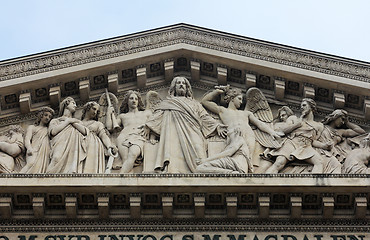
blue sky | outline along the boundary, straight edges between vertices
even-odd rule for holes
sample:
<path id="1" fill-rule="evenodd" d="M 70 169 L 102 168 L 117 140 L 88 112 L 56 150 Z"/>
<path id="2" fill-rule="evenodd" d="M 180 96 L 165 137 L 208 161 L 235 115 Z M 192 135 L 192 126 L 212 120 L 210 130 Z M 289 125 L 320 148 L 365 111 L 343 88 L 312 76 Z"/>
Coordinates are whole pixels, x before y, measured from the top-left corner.
<path id="1" fill-rule="evenodd" d="M 10 1 L 2 0 L 0 4 L 0 30 L 1 34 L 0 43 L 0 61 L 8 59 L 55 49 L 128 34 L 183 22 L 190 24 L 245 36 L 287 45 L 370 62 L 370 32 L 369 28 L 370 20 L 370 1 L 364 0 L 310 0 L 275 0 L 241 1 L 231 0 L 225 1 L 211 0 L 180 0 L 174 1 L 162 0 L 150 1 L 146 0 L 126 1 L 100 0 L 14 0 Z"/>

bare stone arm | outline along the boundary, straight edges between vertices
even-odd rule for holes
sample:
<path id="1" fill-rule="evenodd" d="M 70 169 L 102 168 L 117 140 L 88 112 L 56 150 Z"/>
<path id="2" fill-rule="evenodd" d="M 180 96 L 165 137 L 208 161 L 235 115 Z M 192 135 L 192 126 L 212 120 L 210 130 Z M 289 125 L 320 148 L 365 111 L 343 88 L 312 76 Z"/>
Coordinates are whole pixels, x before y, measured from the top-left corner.
<path id="1" fill-rule="evenodd" d="M 109 137 L 106 132 L 106 129 L 105 131 L 104 129 L 99 132 L 99 137 L 102 141 L 104 145 L 107 149 L 111 148 L 115 150 L 114 151 L 115 153 L 117 149 L 116 148 L 112 143 Z"/>
<path id="2" fill-rule="evenodd" d="M 237 145 L 229 146 L 223 151 L 207 158 L 201 159 L 201 162 L 206 162 L 221 158 L 228 157 L 232 156 L 242 145 L 243 143 L 239 141 Z"/>
<path id="3" fill-rule="evenodd" d="M 111 131 L 114 129 L 113 124 L 114 126 L 113 122 L 113 118 L 112 120 L 113 116 L 115 118 L 114 112 L 114 108 L 115 107 L 111 106 L 107 108 L 106 118 L 106 122 L 105 125 L 108 130 Z M 120 115 L 116 118 L 116 119 L 118 126 L 120 126 L 122 125 L 122 121 Z"/>
<path id="4" fill-rule="evenodd" d="M 32 134 L 33 136 L 34 125 L 30 125 L 27 129 L 26 134 L 24 139 L 24 143 L 27 150 L 27 155 L 31 156 L 32 154 L 33 156 L 33 149 L 31 144 Z"/>
<path id="5" fill-rule="evenodd" d="M 281 131 L 285 134 L 288 134 L 292 132 L 296 129 L 302 126 L 302 122 L 300 121 L 296 121 L 298 120 L 294 121 L 292 119 L 292 124 L 287 124 L 286 126 L 282 127 Z M 289 117 L 288 120 L 286 121 L 289 121 Z"/>
<path id="6" fill-rule="evenodd" d="M 78 122 L 76 122 L 72 123 L 72 126 L 76 128 L 82 135 L 86 136 L 88 132 L 86 127 L 82 125 L 79 121 L 78 119 Z"/>
<path id="7" fill-rule="evenodd" d="M 52 136 L 56 136 L 58 134 L 71 123 L 71 119 L 69 118 L 65 119 L 67 120 L 61 122 L 61 124 L 53 124 L 54 120 L 53 119 L 50 123 L 50 126 L 54 126 L 53 127 L 50 132 L 51 137 Z M 77 118 L 76 121 L 78 121 Z"/>
<path id="8" fill-rule="evenodd" d="M 0 142 L 0 151 L 4 152 L 8 154 L 13 157 L 15 157 L 20 154 L 22 150 L 18 145 L 17 143 L 14 143 Z"/>
<path id="9" fill-rule="evenodd" d="M 219 89 L 215 89 L 215 90 L 205 95 L 201 101 L 201 104 L 206 108 L 214 113 L 219 114 L 222 110 L 222 108 L 216 104 L 213 100 L 218 96 L 224 92 L 223 90 Z"/>
<path id="10" fill-rule="evenodd" d="M 255 117 L 252 113 L 248 112 L 248 116 L 251 123 L 255 125 L 256 127 L 262 131 L 267 133 L 271 135 L 271 136 L 275 138 L 279 138 L 280 137 L 278 133 L 276 132 L 271 128 L 261 121 Z"/>
<path id="11" fill-rule="evenodd" d="M 346 117 L 345 124 L 348 128 L 348 129 L 343 130 L 342 135 L 344 137 L 354 137 L 359 135 L 364 134 L 367 132 L 364 130 L 359 126 L 355 124 L 348 121 L 348 117 L 347 119 Z"/>

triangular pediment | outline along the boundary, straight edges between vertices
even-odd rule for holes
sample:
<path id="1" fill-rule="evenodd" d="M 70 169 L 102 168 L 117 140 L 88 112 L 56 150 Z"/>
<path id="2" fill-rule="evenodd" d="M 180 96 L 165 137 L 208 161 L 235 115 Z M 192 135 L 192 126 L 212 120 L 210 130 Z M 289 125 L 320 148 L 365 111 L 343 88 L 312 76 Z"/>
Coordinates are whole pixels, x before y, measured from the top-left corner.
<path id="1" fill-rule="evenodd" d="M 245 89 L 256 85 L 272 99 L 295 105 L 303 96 L 314 97 L 324 114 L 336 108 L 347 108 L 352 115 L 366 125 L 370 115 L 369 91 L 370 87 L 370 63 L 363 62 L 263 41 L 185 24 L 177 24 L 170 26 L 99 41 L 0 62 L 0 88 L 2 116 L 15 116 L 19 112 L 28 113 L 43 105 L 56 106 L 62 97 L 72 95 L 84 101 L 102 93 L 105 87 L 118 94 L 128 89 L 143 89 L 153 87 L 157 88 L 167 83 L 175 75 L 185 75 L 195 84 L 229 84 Z M 60 92 L 53 92 L 59 88 Z"/>
<path id="2" fill-rule="evenodd" d="M 0 61 L 0 121 L 1 137 L 17 135 L 19 139 L 10 139 L 18 152 L 16 157 L 0 148 L 1 157 L 14 164 L 12 170 L 0 161 L 0 239 L 63 239 L 212 240 L 290 239 L 343 240 L 368 240 L 370 228 L 368 222 L 370 214 L 369 169 L 361 157 L 368 156 L 361 152 L 347 166 L 349 173 L 342 169 L 342 156 L 368 150 L 362 143 L 370 127 L 370 63 L 287 46 L 185 24 L 177 24 L 170 26 L 13 59 Z M 143 121 L 142 125 L 128 128 L 130 137 L 124 135 L 123 116 L 108 111 L 111 100 L 116 108 L 129 90 L 136 90 L 144 96 L 149 93 L 165 98 L 173 78 L 179 76 L 186 77 L 195 99 L 170 97 L 157 106 L 149 115 L 136 115 L 131 121 Z M 356 133 L 347 152 L 330 152 L 326 145 L 312 146 L 326 126 L 318 122 L 335 109 L 346 109 L 340 113 L 349 116 L 351 127 Z M 271 121 L 262 123 L 255 112 L 231 108 L 235 115 L 228 123 L 237 125 L 226 129 L 221 116 L 205 106 L 211 102 L 218 109 L 225 103 L 226 87 L 213 100 L 210 96 L 217 85 L 230 85 L 241 106 L 242 95 L 252 88 L 256 93 L 256 104 L 261 106 L 263 117 L 271 117 Z M 290 106 L 293 120 L 303 98 L 315 98 L 317 105 L 315 120 L 302 117 L 294 129 L 277 137 L 272 115 L 282 106 Z M 60 117 L 56 116 L 36 131 L 33 123 L 43 106 L 51 107 L 37 117 L 40 122 L 44 113 L 58 112 L 62 101 L 67 97 L 74 97 L 78 108 Z M 38 134 L 40 138 L 34 141 L 48 140 L 37 146 L 50 146 L 24 167 L 16 164 L 41 151 L 28 151 L 31 147 L 21 141 Z M 128 158 L 118 145 L 128 148 L 134 146 L 136 154 L 128 171 L 121 171 Z M 279 158 L 271 155 L 281 150 L 289 155 L 283 168 L 268 172 Z M 105 120 L 110 116 L 112 121 L 95 121 L 100 105 L 91 103 L 88 109 L 86 102 L 104 100 Z M 219 172 L 202 171 L 204 160 L 213 157 Z M 39 158 L 46 167 L 41 171 L 27 172 Z M 83 109 L 87 112 L 95 105 L 96 116 L 81 121 Z M 328 138 L 340 138 L 337 143 L 348 139 L 327 128 Z M 172 115 L 150 129 L 148 121 L 165 116 Z M 315 104 L 306 99 L 305 103 L 313 119 Z M 270 139 L 279 141 L 275 147 L 262 145 Z M 144 139 L 145 127 L 149 128 L 154 138 Z M 63 108 L 76 108 L 72 98 Z M 301 127 L 303 131 L 292 138 L 289 134 Z M 289 144 L 298 149 L 284 148 L 285 141 Z M 113 119 L 121 122 L 116 131 Z M 110 91 L 112 99 L 102 98 Z M 136 97 L 139 103 L 140 94 L 130 92 Z M 25 128 L 30 134 L 23 138 Z M 319 154 L 320 161 L 311 160 Z M 136 112 L 145 113 L 144 107 Z M 223 154 L 230 149 L 234 149 L 231 153 Z M 162 127 L 170 130 L 161 132 Z M 322 168 L 315 172 L 317 165 Z"/>

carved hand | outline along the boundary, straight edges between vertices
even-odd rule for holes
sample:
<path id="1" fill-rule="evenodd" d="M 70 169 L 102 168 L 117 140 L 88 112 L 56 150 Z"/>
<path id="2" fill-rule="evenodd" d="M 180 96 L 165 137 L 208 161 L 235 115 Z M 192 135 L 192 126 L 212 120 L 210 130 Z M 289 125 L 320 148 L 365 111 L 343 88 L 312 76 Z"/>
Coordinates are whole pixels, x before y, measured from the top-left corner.
<path id="1" fill-rule="evenodd" d="M 115 113 L 114 107 L 113 106 L 109 106 L 107 109 L 107 115 L 110 114 Z"/>
<path id="2" fill-rule="evenodd" d="M 144 124 L 140 126 L 139 125 L 138 129 L 141 129 L 140 134 L 142 136 L 146 139 L 149 140 L 150 134 L 150 129 Z"/>
<path id="3" fill-rule="evenodd" d="M 113 145 L 112 145 L 108 147 L 108 151 L 110 151 L 113 155 L 117 155 L 116 154 L 118 151 L 117 147 Z"/>
<path id="4" fill-rule="evenodd" d="M 285 136 L 285 134 L 281 132 L 279 132 L 273 131 L 270 135 L 275 139 L 279 139 L 284 136 Z"/>
<path id="5" fill-rule="evenodd" d="M 222 93 L 227 91 L 230 87 L 230 85 L 217 85 L 219 86 L 215 86 L 215 89 L 220 91 Z"/>
<path id="6" fill-rule="evenodd" d="M 217 132 L 220 137 L 225 138 L 226 138 L 227 134 L 227 128 L 228 126 L 223 124 L 219 124 L 217 127 Z"/>

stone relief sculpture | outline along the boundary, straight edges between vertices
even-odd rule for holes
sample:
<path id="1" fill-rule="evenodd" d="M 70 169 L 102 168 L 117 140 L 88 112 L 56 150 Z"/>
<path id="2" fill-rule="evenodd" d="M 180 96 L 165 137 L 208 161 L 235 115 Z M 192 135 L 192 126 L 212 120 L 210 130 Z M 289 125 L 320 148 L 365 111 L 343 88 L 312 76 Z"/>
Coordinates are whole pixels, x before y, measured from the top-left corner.
<path id="1" fill-rule="evenodd" d="M 320 149 L 320 154 L 327 156 L 332 156 L 338 159 L 339 162 L 343 162 L 347 155 L 352 149 L 350 145 L 347 140 L 347 138 L 355 137 L 366 133 L 363 129 L 357 125 L 348 121 L 348 115 L 347 111 L 341 109 L 337 109 L 323 119 L 324 129 L 319 140 L 323 142 L 327 142 L 331 141 L 333 146 L 330 151 L 322 149 Z"/>
<path id="2" fill-rule="evenodd" d="M 27 150 L 26 155 L 26 161 L 27 163 L 20 173 L 45 173 L 50 161 L 50 142 L 48 132 L 48 127 L 50 122 L 54 115 L 54 110 L 48 107 L 42 107 L 39 111 L 34 125 L 30 125 L 27 129 L 26 134 L 24 140 L 25 146 Z"/>
<path id="3" fill-rule="evenodd" d="M 76 110 L 76 104 L 73 98 L 67 97 L 61 102 L 59 111 L 60 117 L 59 117 L 50 121 L 48 132 L 51 139 L 51 160 L 46 172 L 49 173 L 82 173 L 84 161 L 86 158 L 86 136 L 88 133 L 88 129 L 83 125 L 81 121 L 73 117 Z"/>
<path id="4" fill-rule="evenodd" d="M 286 137 L 295 129 L 300 126 L 300 122 L 297 117 L 298 116 L 295 116 L 293 111 L 287 106 L 282 106 L 284 107 L 279 108 L 277 112 L 277 116 L 274 118 L 273 123 L 273 127 L 275 131 L 279 132 L 282 137 L 280 145 L 286 141 Z M 265 173 L 268 168 L 274 163 L 270 161 L 269 156 L 270 158 L 269 152 L 273 149 L 269 148 L 266 148 L 262 154 L 260 155 L 262 159 L 261 160 L 260 165 L 257 170 L 256 173 Z"/>
<path id="5" fill-rule="evenodd" d="M 103 123 L 97 121 L 99 112 L 100 106 L 97 102 L 89 102 L 84 105 L 81 120 L 82 118 L 82 124 L 89 130 L 86 139 L 86 158 L 83 165 L 83 173 L 104 173 L 106 168 L 106 162 L 105 157 L 107 148 L 109 154 L 115 154 L 117 148 L 112 144 L 107 131 Z"/>
<path id="6" fill-rule="evenodd" d="M 17 125 L 11 125 L 1 134 L 0 139 L 0 173 L 10 173 L 17 172 L 25 165 L 23 155 L 25 149 L 23 137 L 24 137 L 24 131 L 21 126 Z"/>
<path id="7" fill-rule="evenodd" d="M 249 148 L 247 143 L 245 139 L 242 135 L 242 131 L 238 128 L 228 128 L 227 141 L 227 145 L 223 151 L 210 157 L 203 159 L 198 159 L 196 163 L 201 164 L 196 167 L 197 172 L 212 173 L 226 173 L 224 174 L 233 173 L 249 173 L 253 172 L 253 166 L 250 160 L 249 152 Z"/>
<path id="8" fill-rule="evenodd" d="M 266 125 L 273 130 L 273 115 L 270 107 L 266 98 L 262 92 L 257 87 L 253 87 L 249 88 L 246 94 L 246 102 L 245 111 L 251 112 L 255 117 Z M 261 164 L 260 159 L 260 155 L 266 148 L 273 149 L 281 147 L 281 143 L 277 140 L 279 136 L 283 134 L 276 132 L 277 135 L 273 136 L 269 133 L 261 129 L 257 126 L 252 123 L 251 122 L 251 126 L 256 140 L 254 150 L 251 154 L 252 154 L 252 161 L 254 165 L 260 167 Z"/>
<path id="9" fill-rule="evenodd" d="M 138 173 L 142 171 L 146 173 L 222 173 L 226 174 L 249 173 L 367 173 L 369 166 L 369 136 L 364 129 L 348 120 L 348 114 L 345 110 L 337 109 L 323 119 L 322 123 L 314 121 L 315 102 L 311 99 L 303 99 L 301 105 L 301 116 L 297 117 L 287 105 L 277 109 L 277 116 L 273 118 L 272 111 L 266 98 L 259 89 L 252 87 L 247 90 L 245 109 L 239 110 L 243 104 L 242 90 L 228 86 L 217 86 L 203 96 L 200 102 L 194 99 L 190 83 L 185 77 L 175 77 L 171 82 L 167 98 L 163 100 L 157 92 L 150 91 L 146 94 L 145 103 L 140 93 L 130 90 L 124 93 L 121 106 L 115 94 L 106 92 L 98 102 L 87 102 L 77 115 L 82 115 L 81 121 L 75 118 L 76 102 L 70 97 L 65 98 L 60 105 L 59 117 L 52 119 L 55 110 L 45 106 L 39 110 L 35 123 L 28 126 L 25 135 L 21 126 L 15 125 L 8 126 L 0 135 L 0 173 L 23 173 L 27 174 L 44 173 Z M 113 159 L 119 155 L 123 162 L 116 168 L 112 168 Z"/>
<path id="10" fill-rule="evenodd" d="M 283 143 L 281 148 L 276 149 L 269 152 L 268 155 L 276 159 L 273 165 L 266 170 L 266 173 L 278 173 L 289 161 L 298 160 L 304 161 L 313 165 L 312 173 L 323 173 L 324 169 L 323 160 L 319 153 L 312 147 L 315 147 L 330 150 L 332 144 L 328 143 L 324 143 L 317 141 L 323 130 L 323 124 L 314 121 L 314 112 L 316 108 L 316 104 L 314 100 L 308 98 L 304 98 L 301 103 L 301 116 L 298 122 L 294 123 L 294 127 L 291 128 L 292 132 L 287 137 Z"/>
<path id="11" fill-rule="evenodd" d="M 370 174 L 369 162 L 370 160 L 370 133 L 361 141 L 360 146 L 360 148 L 356 149 L 353 150 L 349 152 L 342 166 L 342 173 L 357 174 Z"/>
<path id="12" fill-rule="evenodd" d="M 238 128 L 240 131 L 248 147 L 248 152 L 247 154 L 248 158 L 247 162 L 251 162 L 252 157 L 251 156 L 254 151 L 256 139 L 253 131 L 249 123 L 253 124 L 260 130 L 267 133 L 273 138 L 279 138 L 279 135 L 272 129 L 267 125 L 255 117 L 253 113 L 247 110 L 243 111 L 239 110 L 243 100 L 243 95 L 239 89 L 232 89 L 227 86 L 216 86 L 214 91 L 209 93 L 204 96 L 201 102 L 203 106 L 212 112 L 218 114 L 222 122 L 232 129 Z M 219 105 L 214 102 L 217 96 L 222 95 L 220 94 L 225 94 L 225 100 L 228 105 L 227 108 Z M 253 165 L 248 163 L 249 171 L 247 172 L 253 172 Z"/>
<path id="13" fill-rule="evenodd" d="M 203 159 L 207 157 L 207 146 L 206 139 L 214 134 L 226 137 L 226 126 L 219 123 L 209 115 L 200 103 L 193 98 L 191 86 L 188 80 L 184 77 L 176 77 L 172 80 L 168 94 L 169 96 L 160 103 L 152 116 L 151 115 L 145 125 L 144 131 L 146 136 L 150 133 L 154 133 L 160 137 L 155 165 L 155 169 L 160 172 L 181 173 L 185 173 L 196 172 L 197 163 L 195 159 Z"/>
<path id="14" fill-rule="evenodd" d="M 106 124 L 108 129 L 112 129 L 116 126 L 123 126 L 122 130 L 117 138 L 118 151 L 123 163 L 121 170 L 121 173 L 127 173 L 131 171 L 135 164 L 140 164 L 143 159 L 143 150 L 146 140 L 142 134 L 143 128 L 149 116 L 152 116 L 152 107 L 155 101 L 159 101 L 160 97 L 156 92 L 150 90 L 147 94 L 147 104 L 145 109 L 141 96 L 138 92 L 130 90 L 125 95 L 120 110 L 121 114 L 118 115 L 117 119 L 111 117 L 107 117 Z M 114 111 L 114 107 L 112 105 L 107 111 L 107 116 L 111 116 Z M 149 137 L 152 144 L 155 144 L 155 136 L 151 134 Z M 113 121 L 116 120 L 116 123 Z"/>

